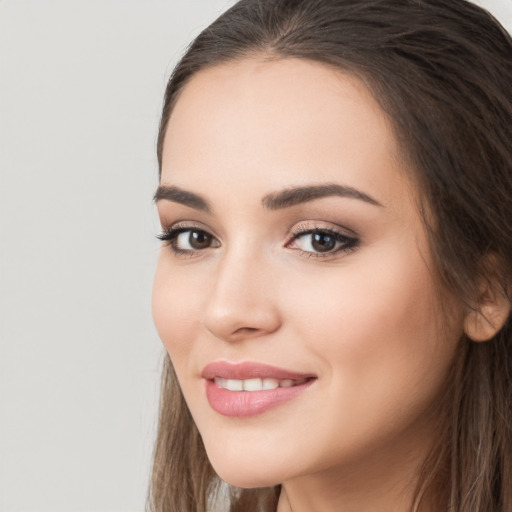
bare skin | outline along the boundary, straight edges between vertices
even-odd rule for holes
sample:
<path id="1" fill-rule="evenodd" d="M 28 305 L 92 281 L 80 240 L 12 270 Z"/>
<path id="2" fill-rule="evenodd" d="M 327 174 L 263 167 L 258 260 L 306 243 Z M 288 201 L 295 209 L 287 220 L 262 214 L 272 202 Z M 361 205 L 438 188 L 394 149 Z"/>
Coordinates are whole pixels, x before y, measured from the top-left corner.
<path id="1" fill-rule="evenodd" d="M 164 230 L 179 229 L 162 248 L 155 279 L 153 302 L 154 322 L 174 364 L 185 397 L 215 471 L 229 483 L 247 488 L 283 484 L 278 512 L 408 512 L 419 469 L 434 437 L 436 417 L 430 413 L 440 394 L 464 324 L 463 308 L 457 301 L 441 304 L 426 235 L 417 207 L 418 194 L 402 164 L 394 135 L 381 108 L 360 81 L 316 63 L 298 60 L 267 61 L 254 58 L 208 69 L 195 75 L 180 96 L 170 120 L 165 138 L 161 184 L 164 190 L 156 204 Z M 301 395 L 263 413 L 245 418 L 229 417 L 214 411 L 207 400 L 201 370 L 208 364 L 218 360 L 233 362 L 255 361 L 315 376 L 314 381 Z M 309 186 L 307 198 L 283 201 L 283 191 Z M 444 306 L 452 313 L 447 324 L 441 311 Z"/>

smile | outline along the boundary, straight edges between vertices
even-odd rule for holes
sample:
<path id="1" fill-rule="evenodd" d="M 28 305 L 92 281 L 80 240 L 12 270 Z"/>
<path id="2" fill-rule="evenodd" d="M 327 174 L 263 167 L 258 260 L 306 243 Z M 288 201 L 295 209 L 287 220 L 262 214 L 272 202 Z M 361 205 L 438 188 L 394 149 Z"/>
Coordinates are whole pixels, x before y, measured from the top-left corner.
<path id="1" fill-rule="evenodd" d="M 279 380 L 272 378 L 254 378 L 242 380 L 234 379 L 226 379 L 217 377 L 214 380 L 218 387 L 232 391 L 247 391 L 252 392 L 256 391 L 271 390 L 278 388 L 287 388 L 303 384 L 308 380 L 306 378 L 295 381 L 296 380 L 288 379 Z"/>
<path id="2" fill-rule="evenodd" d="M 206 382 L 206 397 L 212 409 L 223 416 L 243 418 L 261 414 L 298 396 L 310 386 L 317 379 L 315 375 L 299 373 L 259 363 L 246 362 L 236 364 L 220 361 L 206 366 L 201 375 Z"/>

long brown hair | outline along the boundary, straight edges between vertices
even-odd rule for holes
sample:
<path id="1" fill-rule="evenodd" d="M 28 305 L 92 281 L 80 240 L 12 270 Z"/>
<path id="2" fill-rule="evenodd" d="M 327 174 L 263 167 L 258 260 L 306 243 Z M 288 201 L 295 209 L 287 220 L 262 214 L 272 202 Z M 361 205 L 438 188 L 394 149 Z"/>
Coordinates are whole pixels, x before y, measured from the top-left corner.
<path id="1" fill-rule="evenodd" d="M 474 307 L 479 280 L 486 277 L 500 283 L 506 293 L 512 274 L 512 38 L 488 12 L 464 0 L 241 0 L 199 35 L 174 70 L 166 90 L 158 140 L 158 158 L 161 165 L 164 136 L 172 110 L 182 90 L 195 73 L 208 67 L 258 54 L 275 59 L 291 57 L 314 60 L 349 72 L 363 80 L 390 118 L 405 158 L 411 166 L 429 214 L 424 217 L 442 287 L 459 297 L 469 308 Z M 474 343 L 463 337 L 447 383 L 436 444 L 424 465 L 412 510 L 418 510 L 423 502 L 436 511 L 463 512 L 510 512 L 512 508 L 512 327 L 509 322 L 487 343 Z M 150 512 L 206 512 L 220 490 L 227 496 L 230 512 L 275 511 L 280 489 L 225 489 L 209 464 L 201 438 L 184 402 L 171 362 L 166 358 L 163 370 L 159 425 L 148 504 Z M 490 276 L 484 263 L 491 253 L 495 265 Z"/>

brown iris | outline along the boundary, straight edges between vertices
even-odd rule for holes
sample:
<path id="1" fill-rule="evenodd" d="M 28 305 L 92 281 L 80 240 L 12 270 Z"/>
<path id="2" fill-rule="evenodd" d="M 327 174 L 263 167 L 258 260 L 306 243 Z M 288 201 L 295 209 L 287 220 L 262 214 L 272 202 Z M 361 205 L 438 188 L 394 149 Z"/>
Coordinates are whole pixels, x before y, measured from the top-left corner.
<path id="1" fill-rule="evenodd" d="M 192 248 L 196 250 L 206 249 L 211 246 L 212 240 L 212 236 L 204 231 L 191 231 L 189 237 L 189 243 Z"/>
<path id="2" fill-rule="evenodd" d="M 311 243 L 314 250 L 318 252 L 326 252 L 330 251 L 334 249 L 336 245 L 336 241 L 335 237 L 327 233 L 315 233 L 312 235 L 312 239 Z"/>

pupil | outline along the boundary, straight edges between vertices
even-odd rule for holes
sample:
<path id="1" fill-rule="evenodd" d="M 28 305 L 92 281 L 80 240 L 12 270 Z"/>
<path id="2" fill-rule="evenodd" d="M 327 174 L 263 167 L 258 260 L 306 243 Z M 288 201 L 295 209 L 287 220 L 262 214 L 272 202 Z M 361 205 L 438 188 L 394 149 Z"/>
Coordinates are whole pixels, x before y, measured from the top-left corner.
<path id="1" fill-rule="evenodd" d="M 211 235 L 204 232 L 198 231 L 197 232 L 191 231 L 189 238 L 189 242 L 191 246 L 195 249 L 203 249 L 209 247 L 211 243 Z"/>
<path id="2" fill-rule="evenodd" d="M 312 247 L 318 252 L 327 252 L 335 248 L 336 241 L 333 236 L 326 234 L 317 233 L 313 235 Z"/>

